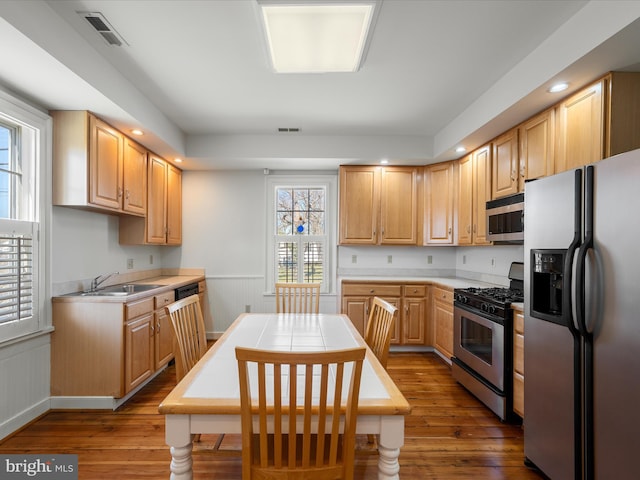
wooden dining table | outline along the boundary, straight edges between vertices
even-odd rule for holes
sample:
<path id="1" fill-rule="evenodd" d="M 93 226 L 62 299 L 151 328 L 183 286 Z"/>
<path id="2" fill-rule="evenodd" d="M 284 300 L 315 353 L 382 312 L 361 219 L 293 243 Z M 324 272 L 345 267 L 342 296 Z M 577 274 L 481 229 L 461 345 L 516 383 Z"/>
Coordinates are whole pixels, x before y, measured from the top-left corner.
<path id="1" fill-rule="evenodd" d="M 322 351 L 366 346 L 365 342 L 346 315 L 336 314 L 293 314 L 247 313 L 239 316 L 223 335 L 160 404 L 159 411 L 165 415 L 166 440 L 171 452 L 170 478 L 176 480 L 192 479 L 192 439 L 195 434 L 240 434 L 241 429 L 238 372 L 235 350 L 236 346 L 285 351 Z M 404 442 L 404 416 L 410 413 L 410 405 L 368 347 L 361 379 L 356 434 L 378 434 L 378 479 L 399 479 L 399 454 Z"/>

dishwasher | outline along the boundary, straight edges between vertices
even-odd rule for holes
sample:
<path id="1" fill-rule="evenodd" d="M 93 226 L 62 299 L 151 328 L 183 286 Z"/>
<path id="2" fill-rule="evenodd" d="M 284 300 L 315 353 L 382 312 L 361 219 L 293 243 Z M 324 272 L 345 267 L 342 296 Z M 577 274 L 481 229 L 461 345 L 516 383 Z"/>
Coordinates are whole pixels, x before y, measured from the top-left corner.
<path id="1" fill-rule="evenodd" d="M 175 301 L 188 297 L 195 294 L 199 294 L 199 287 L 198 283 L 192 283 L 179 287 L 175 289 Z"/>

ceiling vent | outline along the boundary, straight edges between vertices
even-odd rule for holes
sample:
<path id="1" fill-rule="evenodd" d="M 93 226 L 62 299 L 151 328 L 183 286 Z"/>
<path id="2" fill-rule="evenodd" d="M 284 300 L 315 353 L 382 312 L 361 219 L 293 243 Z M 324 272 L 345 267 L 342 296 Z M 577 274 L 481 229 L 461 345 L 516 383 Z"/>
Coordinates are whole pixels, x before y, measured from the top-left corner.
<path id="1" fill-rule="evenodd" d="M 283 133 L 296 133 L 300 131 L 300 129 L 298 128 L 293 128 L 279 127 L 278 130 L 278 132 Z"/>
<path id="2" fill-rule="evenodd" d="M 116 31 L 106 19 L 102 13 L 98 12 L 76 12 L 81 16 L 96 30 L 109 45 L 114 46 L 119 46 L 128 45 L 121 35 Z"/>

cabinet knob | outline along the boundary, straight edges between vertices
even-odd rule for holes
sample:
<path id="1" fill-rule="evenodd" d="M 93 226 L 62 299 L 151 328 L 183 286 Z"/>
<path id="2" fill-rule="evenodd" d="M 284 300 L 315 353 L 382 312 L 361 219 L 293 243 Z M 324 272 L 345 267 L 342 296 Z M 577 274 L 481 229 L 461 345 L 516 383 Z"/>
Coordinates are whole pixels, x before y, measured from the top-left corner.
<path id="1" fill-rule="evenodd" d="M 515 168 L 513 171 L 512 169 L 511 176 L 511 180 L 514 181 L 516 180 L 516 173 Z"/>
<path id="2" fill-rule="evenodd" d="M 450 236 L 452 232 L 452 228 L 450 226 L 448 229 L 448 233 Z"/>
<path id="3" fill-rule="evenodd" d="M 370 293 L 374 294 L 372 293 L 375 293 L 375 290 L 373 289 L 371 289 L 370 292 Z"/>

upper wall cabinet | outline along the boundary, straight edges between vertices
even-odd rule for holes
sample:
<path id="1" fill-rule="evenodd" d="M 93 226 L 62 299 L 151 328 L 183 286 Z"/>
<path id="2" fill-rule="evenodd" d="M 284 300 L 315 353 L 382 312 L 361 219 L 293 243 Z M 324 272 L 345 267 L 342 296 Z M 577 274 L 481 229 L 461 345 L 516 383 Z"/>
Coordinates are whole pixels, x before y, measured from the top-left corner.
<path id="1" fill-rule="evenodd" d="M 458 212 L 457 245 L 487 245 L 491 243 L 486 240 L 487 227 L 486 214 L 486 202 L 491 199 L 491 144 L 479 148 L 459 161 L 458 166 L 459 171 L 458 178 Z"/>
<path id="2" fill-rule="evenodd" d="M 457 161 L 451 161 L 425 166 L 425 185 L 424 190 L 425 204 L 424 225 L 425 223 L 424 245 L 454 245 L 454 203 L 456 191 L 455 178 L 457 174 Z"/>
<path id="3" fill-rule="evenodd" d="M 340 244 L 371 245 L 416 245 L 421 232 L 418 220 L 420 206 L 419 167 L 411 167 L 341 166 L 340 174 Z"/>
<path id="4" fill-rule="evenodd" d="M 555 173 L 589 164 L 610 156 L 635 149 L 640 147 L 640 73 L 630 72 L 612 72 L 600 80 L 564 100 L 557 106 L 557 147 L 555 167 Z"/>
<path id="5" fill-rule="evenodd" d="M 146 218 L 121 217 L 119 228 L 119 243 L 139 245 L 144 244 L 171 245 L 180 245 L 182 241 L 182 204 L 181 171 L 161 158 L 150 153 L 148 167 L 148 193 L 147 197 L 148 211 Z"/>
<path id="6" fill-rule="evenodd" d="M 52 111 L 51 115 L 53 119 L 53 205 L 70 206 L 111 213 L 138 215 L 144 216 L 146 212 L 146 177 L 147 153 L 144 148 L 127 138 L 114 128 L 86 111 Z"/>
<path id="7" fill-rule="evenodd" d="M 520 158 L 518 188 L 519 191 L 524 191 L 524 181 L 539 178 L 555 174 L 554 173 L 555 121 L 555 109 L 549 109 L 522 123 L 518 129 L 520 144 L 519 156 Z"/>
<path id="8" fill-rule="evenodd" d="M 514 128 L 505 133 L 493 140 L 492 145 L 493 162 L 492 177 L 492 198 L 494 199 L 517 193 L 518 191 L 518 129 Z"/>

